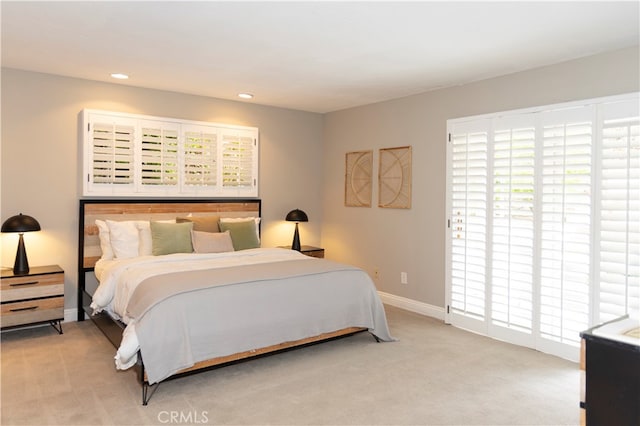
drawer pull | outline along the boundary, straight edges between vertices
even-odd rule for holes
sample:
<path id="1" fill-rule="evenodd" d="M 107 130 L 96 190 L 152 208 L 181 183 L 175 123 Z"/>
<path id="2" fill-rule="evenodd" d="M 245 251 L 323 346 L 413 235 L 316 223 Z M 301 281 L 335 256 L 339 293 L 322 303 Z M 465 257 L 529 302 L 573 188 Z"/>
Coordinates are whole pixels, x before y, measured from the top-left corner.
<path id="1" fill-rule="evenodd" d="M 10 284 L 11 287 L 18 286 L 35 285 L 39 284 L 39 281 L 30 281 L 32 282 L 16 283 Z"/>
<path id="2" fill-rule="evenodd" d="M 37 306 L 32 306 L 28 307 L 20 308 L 10 309 L 11 312 L 15 312 L 31 310 L 35 310 L 39 307 Z"/>

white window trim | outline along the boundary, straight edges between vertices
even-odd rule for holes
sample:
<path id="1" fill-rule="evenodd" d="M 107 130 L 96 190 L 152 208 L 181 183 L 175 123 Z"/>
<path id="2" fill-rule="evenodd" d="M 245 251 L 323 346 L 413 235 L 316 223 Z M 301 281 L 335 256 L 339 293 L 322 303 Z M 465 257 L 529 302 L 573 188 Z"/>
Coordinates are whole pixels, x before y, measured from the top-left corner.
<path id="1" fill-rule="evenodd" d="M 171 118 L 89 109 L 85 109 L 81 112 L 80 129 L 80 141 L 82 149 L 82 196 L 183 197 L 243 198 L 258 197 L 259 139 L 258 128 L 245 126 Z M 93 160 L 94 156 L 92 131 L 95 124 L 125 125 L 133 128 L 133 182 L 126 184 L 93 182 Z M 177 134 L 177 181 L 168 181 L 159 185 L 149 184 L 148 177 L 143 183 L 142 166 L 142 128 L 154 128 L 155 124 L 158 130 L 170 129 Z M 185 145 L 186 133 L 199 130 L 215 137 L 215 154 L 207 168 L 215 170 L 215 178 L 200 184 L 187 183 L 185 160 Z M 223 179 L 223 170 L 236 160 L 225 160 L 224 151 L 224 142 L 230 135 L 232 139 L 238 139 L 247 155 L 245 160 L 241 161 L 240 176 L 237 178 L 243 182 L 238 186 L 228 179 Z"/>

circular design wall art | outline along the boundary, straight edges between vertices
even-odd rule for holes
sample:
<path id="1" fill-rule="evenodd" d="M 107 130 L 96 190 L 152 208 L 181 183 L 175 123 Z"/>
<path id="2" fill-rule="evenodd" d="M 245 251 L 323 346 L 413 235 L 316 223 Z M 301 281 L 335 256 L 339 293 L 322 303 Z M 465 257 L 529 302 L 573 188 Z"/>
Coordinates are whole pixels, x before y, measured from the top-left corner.
<path id="1" fill-rule="evenodd" d="M 403 208 L 407 209 L 411 207 L 411 146 L 403 147 L 380 149 L 379 166 L 378 174 L 379 182 L 379 207 L 388 208 Z"/>
<path id="2" fill-rule="evenodd" d="M 371 207 L 372 189 L 373 151 L 366 151 L 350 152 L 346 154 L 345 183 L 345 206 L 362 207 Z"/>

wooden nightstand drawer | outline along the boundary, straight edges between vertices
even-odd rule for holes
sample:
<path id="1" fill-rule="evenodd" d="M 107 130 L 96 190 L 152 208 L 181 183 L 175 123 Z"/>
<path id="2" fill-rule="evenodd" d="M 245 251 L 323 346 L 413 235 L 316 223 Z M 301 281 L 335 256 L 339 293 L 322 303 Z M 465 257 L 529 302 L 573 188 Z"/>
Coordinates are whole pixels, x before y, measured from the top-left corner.
<path id="1" fill-rule="evenodd" d="M 320 258 L 324 258 L 325 251 L 324 248 L 314 247 L 315 246 L 302 245 L 301 248 L 300 253 L 312 257 Z M 280 248 L 290 249 L 292 247 L 290 246 L 277 246 Z"/>
<path id="2" fill-rule="evenodd" d="M 322 258 L 324 258 L 324 249 L 320 248 L 315 248 L 309 247 L 305 249 L 304 245 L 301 251 L 304 254 L 311 257 Z"/>
<path id="3" fill-rule="evenodd" d="M 2 279 L 0 286 L 1 292 L 1 302 L 8 302 L 27 299 L 55 296 L 62 296 L 64 293 L 64 273 L 53 273 L 55 274 L 22 276 L 18 276 Z"/>
<path id="4" fill-rule="evenodd" d="M 48 298 L 35 299 L 17 302 L 5 303 L 1 305 L 0 325 L 2 328 L 31 323 L 58 320 L 64 319 L 64 296 Z"/>
<path id="5" fill-rule="evenodd" d="M 26 274 L 14 274 L 13 270 L 8 268 L 1 271 L 0 292 L 0 328 L 4 329 L 12 327 L 38 323 L 49 322 L 62 335 L 61 321 L 64 317 L 64 271 L 57 265 L 31 267 Z"/>

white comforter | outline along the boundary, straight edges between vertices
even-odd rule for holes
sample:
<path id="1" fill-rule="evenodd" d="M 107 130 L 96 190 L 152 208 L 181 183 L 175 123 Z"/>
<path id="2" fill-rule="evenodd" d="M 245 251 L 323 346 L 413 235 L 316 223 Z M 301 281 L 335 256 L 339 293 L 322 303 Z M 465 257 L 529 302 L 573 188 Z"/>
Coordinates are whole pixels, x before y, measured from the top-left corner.
<path id="1" fill-rule="evenodd" d="M 150 256 L 114 261 L 102 262 L 95 267 L 100 284 L 93 297 L 92 307 L 95 312 L 105 311 L 127 324 L 115 358 L 117 369 L 126 369 L 134 365 L 142 342 L 142 350 L 151 383 L 159 381 L 182 368 L 193 365 L 193 359 L 169 369 L 163 367 L 156 373 L 151 367 L 154 350 L 145 353 L 151 324 L 152 335 L 158 332 L 157 322 L 169 321 L 165 314 L 147 315 L 143 320 L 145 333 L 139 336 L 143 329 L 136 332 L 136 319 L 127 317 L 127 307 L 134 290 L 147 278 L 180 271 L 191 271 L 303 259 L 311 259 L 297 251 L 276 248 L 266 248 L 214 254 L 177 254 L 162 256 Z M 299 339 L 303 329 L 328 327 L 328 329 L 318 329 L 319 333 L 332 331 L 349 326 L 365 326 L 383 340 L 394 340 L 389 334 L 383 309 L 372 281 L 365 272 L 354 267 L 345 275 L 306 277 L 305 282 L 317 289 L 314 297 L 321 298 L 315 301 L 302 294 L 306 291 L 296 280 L 285 294 L 293 294 L 306 299 L 306 311 L 300 312 L 300 307 L 296 308 L 288 302 L 278 300 L 270 309 L 263 303 L 257 306 L 257 311 L 264 310 L 263 319 L 277 316 L 282 311 L 267 311 L 271 309 L 299 309 L 294 318 L 299 318 L 289 331 L 279 327 L 280 336 L 273 336 L 274 341 L 259 341 L 265 346 L 291 340 Z M 248 298 L 258 297 L 263 301 L 273 297 L 266 286 L 250 287 L 228 289 L 233 292 L 234 303 L 243 304 Z M 211 301 L 210 310 L 220 312 L 230 309 L 224 318 L 236 325 L 253 315 L 247 314 L 228 320 L 235 315 L 233 308 L 215 301 L 225 299 L 229 293 L 221 293 L 219 298 Z M 223 349 L 229 354 L 252 348 L 243 348 L 246 339 L 235 340 L 231 337 L 218 342 L 217 346 L 228 346 Z M 212 333 L 224 326 L 213 318 L 200 319 L 209 323 Z M 358 317 L 357 324 L 343 324 L 341 317 Z M 326 311 L 339 308 L 326 319 Z M 210 358 L 221 354 L 209 351 Z M 180 310 L 180 305 L 175 305 L 174 309 Z"/>
<path id="2" fill-rule="evenodd" d="M 126 314 L 126 308 L 129 300 L 135 289 L 144 279 L 170 272 L 196 270 L 289 260 L 306 256 L 296 251 L 277 248 L 262 248 L 233 252 L 202 254 L 174 254 L 162 256 L 144 256 L 136 258 L 104 261 L 100 260 L 96 266 L 96 275 L 100 283 L 93 296 L 91 307 L 95 313 L 106 311 L 114 318 L 123 321 L 127 326 L 124 331 L 121 345 L 118 349 L 115 358 L 116 367 L 123 370 L 132 367 L 137 361 L 137 355 L 139 348 L 139 343 L 135 330 L 135 325 Z"/>
<path id="3" fill-rule="evenodd" d="M 113 317 L 122 321 L 127 325 L 132 320 L 126 316 L 126 308 L 132 293 L 143 280 L 150 277 L 172 272 L 181 271 L 197 270 L 290 260 L 306 256 L 297 251 L 278 248 L 259 248 L 232 252 L 201 254 L 187 254 L 183 253 L 160 256 L 144 256 L 128 259 L 100 261 L 96 264 L 95 271 L 100 284 L 93 296 L 91 307 L 95 313 L 106 311 Z"/>

